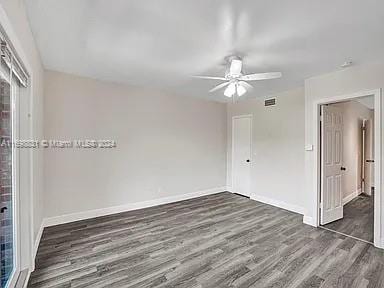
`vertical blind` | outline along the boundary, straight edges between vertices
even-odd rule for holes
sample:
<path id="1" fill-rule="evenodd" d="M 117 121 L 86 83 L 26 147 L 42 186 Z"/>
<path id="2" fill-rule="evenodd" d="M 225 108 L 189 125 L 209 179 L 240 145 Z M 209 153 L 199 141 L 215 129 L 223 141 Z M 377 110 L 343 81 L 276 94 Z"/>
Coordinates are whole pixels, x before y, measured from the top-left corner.
<path id="1" fill-rule="evenodd" d="M 1 48 L 0 46 L 1 52 L 0 50 L 2 61 L 16 78 L 19 80 L 20 84 L 24 87 L 28 86 L 29 75 L 17 54 L 12 44 L 0 24 L 0 42 Z"/>

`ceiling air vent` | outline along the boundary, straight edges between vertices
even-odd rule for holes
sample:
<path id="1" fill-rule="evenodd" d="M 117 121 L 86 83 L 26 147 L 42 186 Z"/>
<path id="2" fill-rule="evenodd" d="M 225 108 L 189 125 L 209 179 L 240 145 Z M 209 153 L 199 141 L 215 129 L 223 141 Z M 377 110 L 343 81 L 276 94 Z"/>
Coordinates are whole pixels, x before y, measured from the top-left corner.
<path id="1" fill-rule="evenodd" d="M 266 99 L 265 102 L 265 106 L 272 106 L 276 105 L 276 98 L 272 98 L 270 99 Z"/>

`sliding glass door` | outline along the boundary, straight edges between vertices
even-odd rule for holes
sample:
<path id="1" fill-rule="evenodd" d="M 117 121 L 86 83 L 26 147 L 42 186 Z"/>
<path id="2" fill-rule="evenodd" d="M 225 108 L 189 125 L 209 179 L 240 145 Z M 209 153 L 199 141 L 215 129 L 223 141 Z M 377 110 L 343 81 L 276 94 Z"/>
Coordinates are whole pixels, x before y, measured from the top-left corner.
<path id="1" fill-rule="evenodd" d="M 0 288 L 9 288 L 15 286 L 21 270 L 26 271 L 31 268 L 31 257 L 34 243 L 33 232 L 32 202 L 33 186 L 31 181 L 33 153 L 31 149 L 22 149 L 22 154 L 18 146 L 22 142 L 20 135 L 26 139 L 32 139 L 32 123 L 30 101 L 29 75 L 5 30 L 3 24 L 9 28 L 11 24 L 5 19 L 0 14 L 1 21 L 0 26 L 0 145 Z"/>
<path id="2" fill-rule="evenodd" d="M 18 98 L 16 95 L 19 90 L 16 80 L 13 80 L 8 70 L 2 66 L 0 72 L 0 166 L 0 287 L 8 287 L 14 284 L 19 271 L 18 266 L 18 216 L 18 191 L 16 167 L 17 159 L 17 154 L 12 144 L 17 134 L 16 110 Z"/>

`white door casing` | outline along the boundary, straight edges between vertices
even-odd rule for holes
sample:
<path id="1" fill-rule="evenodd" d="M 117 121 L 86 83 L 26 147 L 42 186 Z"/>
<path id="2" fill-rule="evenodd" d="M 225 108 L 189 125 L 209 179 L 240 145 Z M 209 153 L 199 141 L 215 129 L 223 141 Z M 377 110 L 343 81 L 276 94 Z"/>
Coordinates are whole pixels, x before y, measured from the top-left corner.
<path id="1" fill-rule="evenodd" d="M 322 112 L 321 135 L 321 188 L 321 216 L 320 223 L 323 225 L 336 220 L 343 218 L 342 191 L 342 181 L 343 173 L 342 169 L 343 141 L 343 116 L 341 111 L 338 107 L 334 107 L 330 105 L 323 105 L 321 110 Z"/>
<path id="2" fill-rule="evenodd" d="M 252 119 L 252 115 L 247 115 L 243 116 L 237 116 L 233 117 L 232 122 L 232 192 L 240 194 L 245 196 L 250 197 L 250 171 L 251 159 Z"/>
<path id="3" fill-rule="evenodd" d="M 364 168 L 364 192 L 369 195 L 371 195 L 371 188 L 374 187 L 374 161 L 374 150 L 373 139 L 374 141 L 373 132 L 373 123 L 372 119 L 369 119 L 365 121 L 365 145 L 363 153 L 364 153 L 364 164 L 363 162 Z"/>
<path id="4" fill-rule="evenodd" d="M 382 131 L 383 129 L 383 117 L 384 105 L 382 89 L 364 90 L 348 94 L 344 94 L 318 99 L 313 101 L 312 128 L 314 132 L 314 150 L 315 154 L 313 160 L 315 161 L 310 165 L 309 170 L 314 173 L 313 189 L 311 195 L 311 205 L 307 215 L 304 215 L 303 222 L 312 226 L 317 227 L 321 224 L 321 219 L 320 198 L 322 193 L 321 188 L 321 158 L 321 125 L 319 125 L 320 119 L 320 112 L 322 105 L 335 103 L 339 102 L 367 96 L 373 96 L 375 100 L 375 108 L 373 129 L 374 147 L 374 185 L 375 189 L 374 206 L 374 246 L 379 248 L 384 249 L 384 240 L 382 232 L 384 229 L 384 218 L 382 215 L 382 183 L 384 183 L 384 179 L 382 171 L 383 155 L 384 139 Z"/>

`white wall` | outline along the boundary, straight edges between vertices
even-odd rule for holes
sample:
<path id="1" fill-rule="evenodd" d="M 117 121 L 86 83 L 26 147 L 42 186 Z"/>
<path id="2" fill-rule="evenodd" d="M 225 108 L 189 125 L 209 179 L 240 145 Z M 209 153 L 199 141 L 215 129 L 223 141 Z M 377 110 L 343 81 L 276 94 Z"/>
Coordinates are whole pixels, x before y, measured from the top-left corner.
<path id="1" fill-rule="evenodd" d="M 347 69 L 342 70 L 312 78 L 305 81 L 305 101 L 306 105 L 305 122 L 305 140 L 306 144 L 311 144 L 315 145 L 314 114 L 314 102 L 323 99 L 335 96 L 359 92 L 365 90 L 369 90 L 384 87 L 384 63 L 376 63 L 358 66 L 353 66 Z M 315 155 L 314 151 L 307 151 L 305 154 L 305 186 L 307 207 L 306 222 L 314 225 L 314 221 L 316 213 L 316 187 L 314 187 L 315 176 Z"/>
<path id="2" fill-rule="evenodd" d="M 343 179 L 342 188 L 344 201 L 353 199 L 352 197 L 361 192 L 361 174 L 362 140 L 362 123 L 364 119 L 373 120 L 374 115 L 372 110 L 357 101 L 348 101 L 333 104 L 331 105 L 339 107 L 342 110 L 344 127 L 343 144 L 343 164 L 346 168 Z"/>
<path id="3" fill-rule="evenodd" d="M 78 139 L 112 139 L 117 141 L 117 148 L 104 150 L 66 149 L 47 149 L 45 155 L 45 197 L 46 217 L 57 216 L 178 195 L 219 187 L 224 187 L 226 183 L 226 108 L 225 104 L 163 93 L 156 91 L 123 86 L 51 71 L 45 73 L 45 135 L 47 139 L 73 140 Z"/>
<path id="4" fill-rule="evenodd" d="M 31 81 L 30 86 L 32 90 L 30 95 L 32 104 L 32 127 L 33 133 L 32 138 L 40 140 L 43 136 L 43 83 L 44 73 L 40 58 L 28 21 L 23 0 L 0 0 L 0 4 L 6 15 L 10 23 L 10 27 L 17 39 L 11 38 L 12 41 L 17 51 L 31 74 Z M 33 237 L 32 241 L 35 242 L 38 240 L 38 233 L 42 223 L 43 217 L 43 152 L 35 149 L 33 152 L 33 202 Z"/>
<path id="5" fill-rule="evenodd" d="M 242 101 L 232 104 L 228 104 L 228 141 L 228 186 L 231 186 L 231 133 L 232 117 L 238 115 L 253 114 L 252 133 L 253 139 L 252 148 L 253 152 L 251 164 L 251 198 L 279 206 L 302 213 L 305 206 L 303 175 L 304 175 L 304 89 L 297 89 L 272 96 L 277 98 L 277 105 L 270 107 L 264 107 L 264 98 Z"/>

